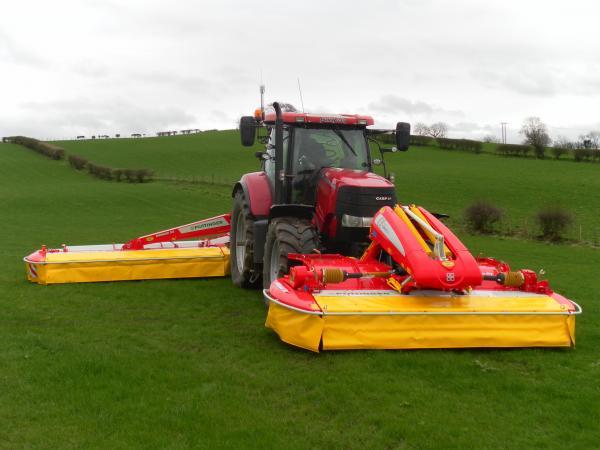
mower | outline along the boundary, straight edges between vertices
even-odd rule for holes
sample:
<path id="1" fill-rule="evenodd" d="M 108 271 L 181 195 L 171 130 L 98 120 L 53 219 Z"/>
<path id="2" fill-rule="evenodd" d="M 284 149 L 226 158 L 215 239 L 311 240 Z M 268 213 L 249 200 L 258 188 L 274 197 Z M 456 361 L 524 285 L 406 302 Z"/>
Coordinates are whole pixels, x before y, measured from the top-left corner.
<path id="1" fill-rule="evenodd" d="M 261 288 L 268 309 L 266 323 L 284 342 L 310 350 L 451 348 L 472 347 L 569 347 L 575 345 L 575 317 L 582 312 L 578 304 L 556 293 L 530 269 L 512 271 L 507 264 L 492 258 L 475 258 L 442 221 L 445 216 L 415 205 L 398 203 L 392 174 L 387 171 L 384 155 L 409 150 L 410 124 L 399 122 L 394 130 L 373 129 L 374 121 L 370 116 L 301 113 L 290 105 L 275 103 L 267 108 L 262 107 L 240 121 L 241 144 L 250 148 L 258 139 L 266 148 L 256 153 L 262 170 L 243 175 L 233 188 L 231 213 L 136 238 L 126 243 L 97 246 L 65 246 L 54 250 L 44 247 L 25 258 L 28 280 L 42 284 L 171 278 L 230 276 L 234 284 L 242 288 Z M 394 136 L 395 146 L 385 148 L 375 136 L 384 134 Z M 369 142 L 380 151 L 379 159 L 372 156 Z M 374 173 L 375 166 L 382 166 L 383 177 Z"/>

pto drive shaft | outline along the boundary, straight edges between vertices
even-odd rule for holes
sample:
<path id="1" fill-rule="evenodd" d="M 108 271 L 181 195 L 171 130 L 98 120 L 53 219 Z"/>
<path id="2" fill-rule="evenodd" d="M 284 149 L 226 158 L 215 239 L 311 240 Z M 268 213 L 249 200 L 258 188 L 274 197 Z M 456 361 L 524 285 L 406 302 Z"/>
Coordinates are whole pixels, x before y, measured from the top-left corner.
<path id="1" fill-rule="evenodd" d="M 496 275 L 484 275 L 482 279 L 489 281 L 495 281 L 499 284 L 509 287 L 521 287 L 525 281 L 525 277 L 521 271 L 511 271 L 509 272 L 501 272 Z"/>

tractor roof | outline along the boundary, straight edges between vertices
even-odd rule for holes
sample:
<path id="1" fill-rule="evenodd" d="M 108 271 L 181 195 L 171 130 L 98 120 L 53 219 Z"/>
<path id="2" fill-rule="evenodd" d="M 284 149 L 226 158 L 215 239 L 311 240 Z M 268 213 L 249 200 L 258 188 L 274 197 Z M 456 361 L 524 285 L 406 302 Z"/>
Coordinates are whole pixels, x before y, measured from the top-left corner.
<path id="1" fill-rule="evenodd" d="M 332 124 L 356 126 L 368 126 L 374 124 L 374 119 L 370 116 L 363 115 L 333 114 L 321 114 L 292 112 L 286 111 L 282 113 L 283 122 L 289 124 L 298 124 L 302 123 L 319 124 Z M 275 113 L 270 107 L 265 113 L 264 123 L 274 123 L 276 118 Z"/>

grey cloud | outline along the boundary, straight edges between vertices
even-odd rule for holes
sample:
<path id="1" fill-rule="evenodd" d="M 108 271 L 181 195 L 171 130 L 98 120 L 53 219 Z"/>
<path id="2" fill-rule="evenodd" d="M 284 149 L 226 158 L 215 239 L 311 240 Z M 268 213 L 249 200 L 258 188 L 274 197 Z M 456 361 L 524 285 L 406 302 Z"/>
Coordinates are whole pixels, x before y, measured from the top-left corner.
<path id="1" fill-rule="evenodd" d="M 464 132 L 468 133 L 479 132 L 487 132 L 489 133 L 495 131 L 497 127 L 495 129 L 492 125 L 486 124 L 479 124 L 471 122 L 461 122 L 450 125 L 449 128 L 450 130 L 456 132 Z"/>
<path id="2" fill-rule="evenodd" d="M 471 122 L 460 122 L 448 125 L 450 137 L 456 138 L 481 139 L 487 135 L 500 136 L 500 125 L 496 126 L 488 124 L 482 124 Z"/>
<path id="3" fill-rule="evenodd" d="M 81 75 L 81 76 L 95 79 L 100 78 L 104 78 L 108 76 L 110 72 L 107 66 L 103 64 L 94 61 L 84 60 L 71 65 L 71 70 L 75 73 Z"/>
<path id="4" fill-rule="evenodd" d="M 220 110 L 216 110 L 212 109 L 210 113 L 211 117 L 212 117 L 220 122 L 225 124 L 229 124 L 229 128 L 234 128 L 238 126 L 239 118 L 242 114 L 240 116 L 236 116 L 232 115 Z"/>
<path id="5" fill-rule="evenodd" d="M 0 64 L 4 64 L 2 98 L 5 108 L 0 113 L 0 127 L 9 132 L 36 124 L 35 133 L 61 134 L 107 127 L 105 132 L 138 131 L 175 127 L 193 117 L 201 121 L 189 126 L 204 128 L 230 127 L 231 116 L 251 111 L 258 103 L 257 84 L 262 69 L 267 87 L 267 101 L 278 99 L 299 105 L 296 78 L 300 76 L 307 111 L 372 113 L 378 126 L 393 125 L 396 120 L 455 123 L 455 133 L 479 133 L 477 123 L 496 125 L 501 119 L 515 124 L 532 113 L 550 122 L 594 122 L 600 86 L 600 45 L 594 26 L 600 10 L 598 1 L 574 8 L 547 1 L 542 9 L 533 2 L 410 0 L 399 2 L 374 0 L 366 7 L 355 0 L 349 0 L 342 9 L 337 2 L 320 2 L 318 15 L 303 3 L 281 5 L 273 0 L 266 0 L 258 10 L 253 3 L 236 0 L 224 2 L 117 0 L 91 0 L 83 2 L 36 0 L 32 2 L 4 2 L 4 17 L 27 17 L 33 3 L 38 5 L 25 30 L 7 22 L 0 31 Z M 21 102 L 36 100 L 40 109 L 19 107 Z M 58 105 L 52 99 L 77 99 Z M 382 25 L 380 17 L 389 17 L 392 22 Z M 543 27 L 531 26 L 533 16 Z M 569 11 L 568 21 L 563 13 L 566 7 Z"/>
<path id="6" fill-rule="evenodd" d="M 503 88 L 519 94 L 530 96 L 550 97 L 560 95 L 600 95 L 600 80 L 596 75 L 600 66 L 576 67 L 559 67 L 552 65 L 519 65 L 511 69 L 483 70 L 472 70 L 472 75 L 482 82 L 488 87 L 494 89 Z"/>
<path id="7" fill-rule="evenodd" d="M 369 103 L 367 107 L 370 110 L 378 113 L 389 114 L 394 114 L 399 112 L 403 112 L 410 115 L 432 116 L 438 114 L 440 114 L 463 117 L 464 113 L 456 110 L 447 110 L 422 101 L 413 101 L 392 94 L 388 94 L 380 97 L 377 101 Z"/>
<path id="8" fill-rule="evenodd" d="M 394 95 L 383 95 L 378 101 L 369 103 L 368 108 L 374 111 L 384 113 L 395 113 L 398 111 L 402 111 L 407 113 L 422 114 L 432 114 L 434 111 L 434 107 L 427 103 L 420 101 L 413 101 Z"/>
<path id="9" fill-rule="evenodd" d="M 28 112 L 29 121 L 16 125 L 15 135 L 20 129 L 31 130 L 35 136 L 40 132 L 34 130 L 52 130 L 53 134 L 61 136 L 72 136 L 78 134 L 112 133 L 119 132 L 124 134 L 133 132 L 150 133 L 166 129 L 197 125 L 197 120 L 195 116 L 178 107 L 165 107 L 145 108 L 124 100 L 110 101 L 97 101 L 86 98 L 73 99 L 47 102 L 28 102 L 20 106 Z"/>
<path id="10" fill-rule="evenodd" d="M 2 60 L 22 65 L 31 66 L 38 68 L 48 66 L 49 62 L 35 52 L 23 46 L 16 42 L 2 30 L 0 28 L 0 61 Z"/>
<path id="11" fill-rule="evenodd" d="M 166 72 L 153 71 L 145 73 L 136 72 L 128 75 L 129 80 L 133 80 L 137 83 L 153 84 L 166 86 L 184 91 L 188 93 L 200 94 L 211 97 L 219 93 L 222 94 L 228 87 L 219 82 L 211 81 L 204 77 L 184 75 Z"/>
<path id="12" fill-rule="evenodd" d="M 503 88 L 525 95 L 548 96 L 553 96 L 561 91 L 561 83 L 555 71 L 533 67 L 519 67 L 511 70 L 505 70 L 499 69 L 494 71 L 488 70 L 474 70 L 472 74 L 490 88 L 494 89 Z"/>

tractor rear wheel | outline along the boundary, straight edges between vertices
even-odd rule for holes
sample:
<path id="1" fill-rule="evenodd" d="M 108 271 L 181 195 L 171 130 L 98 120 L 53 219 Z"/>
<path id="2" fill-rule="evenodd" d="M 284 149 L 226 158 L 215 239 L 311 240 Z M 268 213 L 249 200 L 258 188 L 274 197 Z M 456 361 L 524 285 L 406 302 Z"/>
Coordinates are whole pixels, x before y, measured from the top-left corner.
<path id="1" fill-rule="evenodd" d="M 234 196 L 231 225 L 230 242 L 230 270 L 232 282 L 238 287 L 247 288 L 255 288 L 260 285 L 260 273 L 255 273 L 254 266 L 254 246 L 253 229 L 254 219 L 250 212 L 248 202 L 243 191 L 237 191 Z"/>
<path id="2" fill-rule="evenodd" d="M 263 269 L 263 288 L 268 289 L 273 281 L 288 273 L 289 267 L 287 255 L 290 253 L 309 254 L 318 248 L 318 235 L 310 220 L 291 217 L 281 217 L 273 220 L 269 225 L 266 238 Z"/>

